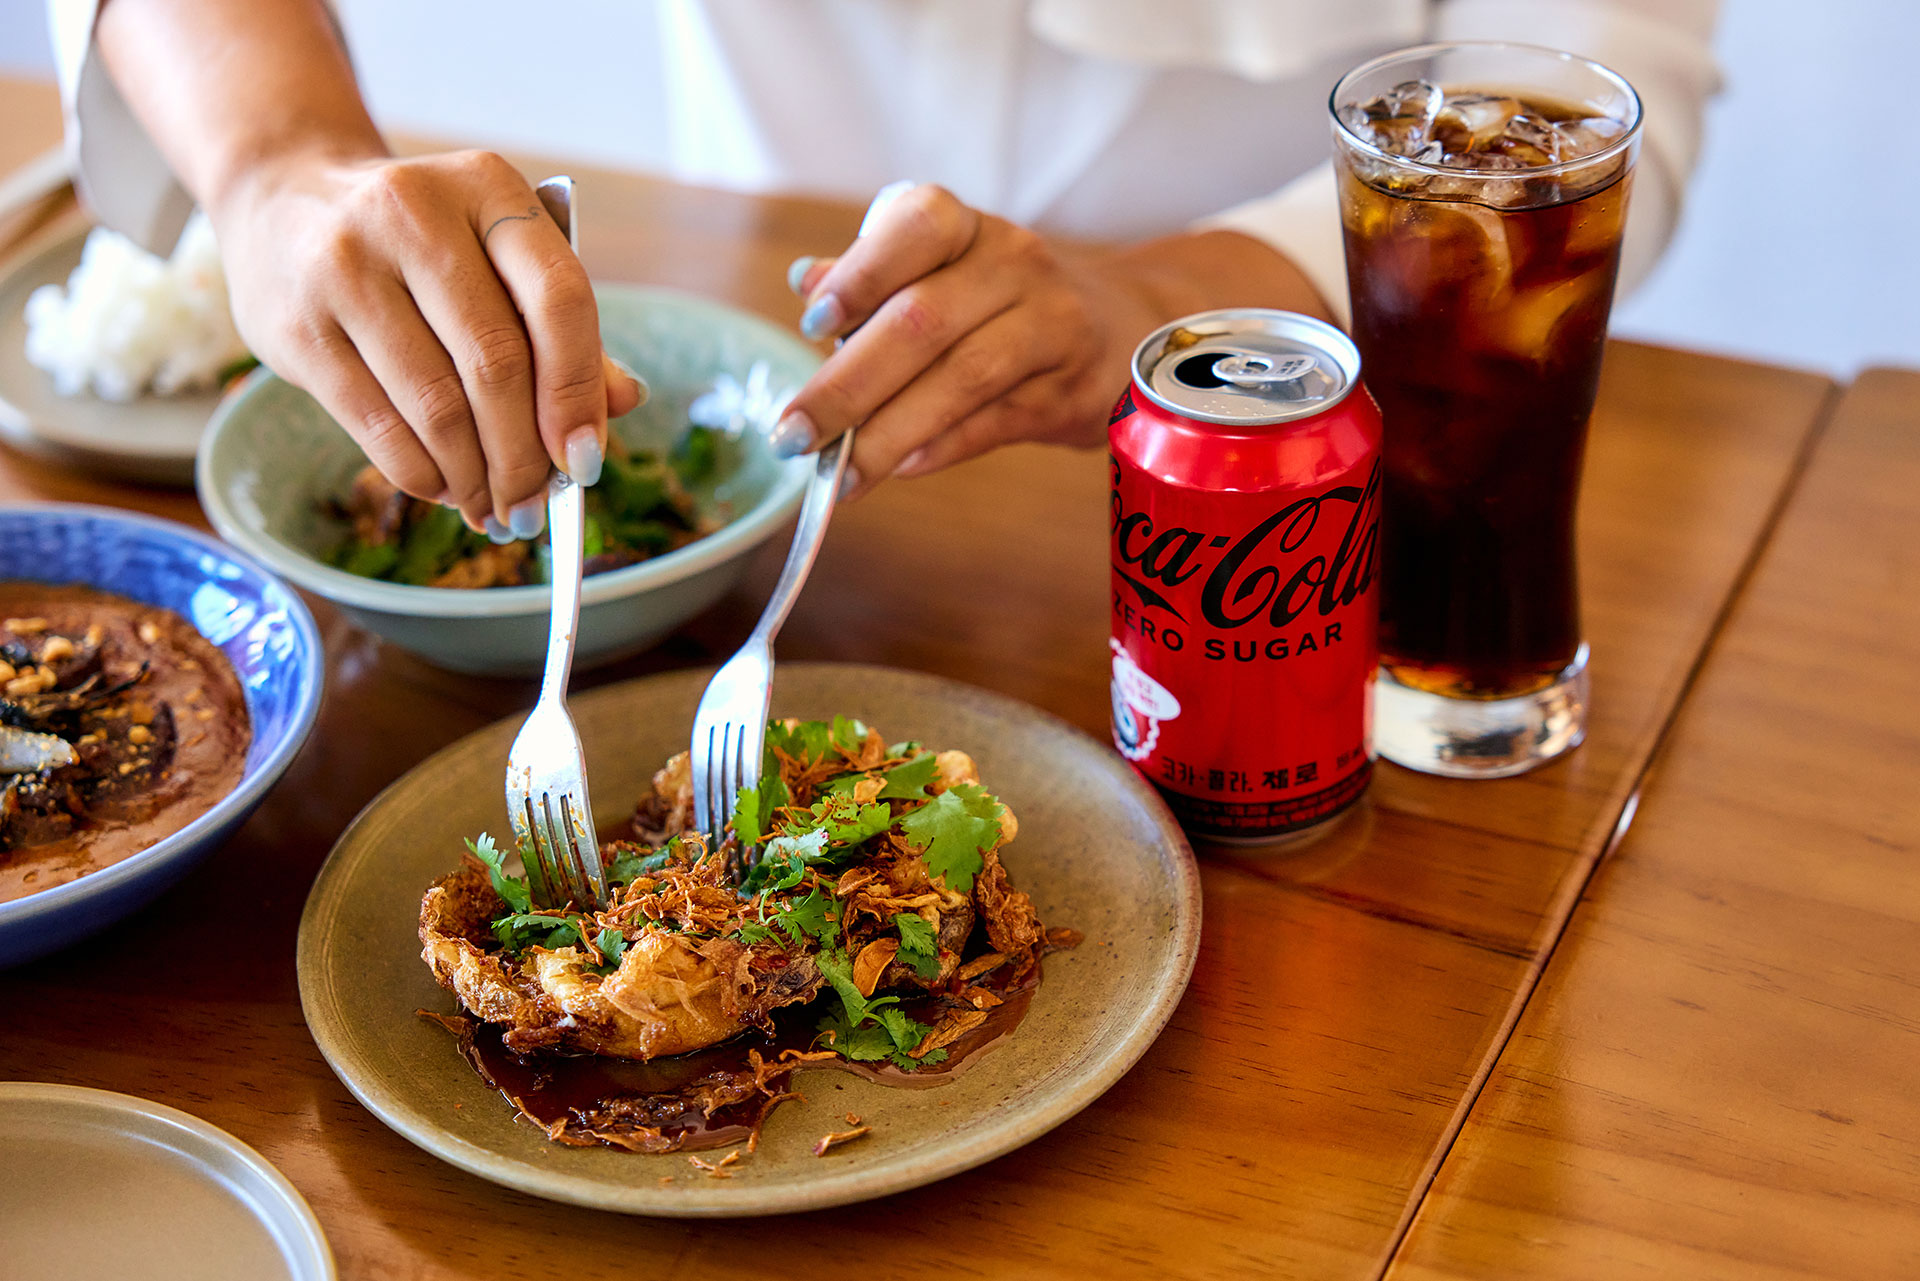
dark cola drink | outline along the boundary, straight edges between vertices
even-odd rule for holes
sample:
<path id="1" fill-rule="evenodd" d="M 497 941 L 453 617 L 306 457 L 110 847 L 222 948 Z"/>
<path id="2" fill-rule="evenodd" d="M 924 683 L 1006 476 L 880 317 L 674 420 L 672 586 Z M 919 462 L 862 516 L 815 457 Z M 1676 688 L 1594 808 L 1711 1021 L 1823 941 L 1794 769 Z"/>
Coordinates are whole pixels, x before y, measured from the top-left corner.
<path id="1" fill-rule="evenodd" d="M 1282 312 L 1241 309 L 1197 314 L 1155 332 L 1136 351 L 1133 379 L 1110 423 L 1113 729 L 1116 746 L 1159 789 L 1191 835 L 1215 840 L 1260 844 L 1296 840 L 1325 827 L 1362 795 L 1372 774 L 1368 699 L 1377 668 L 1376 558 L 1380 501 L 1379 413 L 1359 383 L 1359 355 L 1346 335 L 1316 319 Z"/>
<path id="2" fill-rule="evenodd" d="M 1585 671 L 1573 523 L 1589 418 L 1594 403 L 1630 190 L 1638 108 L 1624 82 L 1601 80 L 1613 97 L 1558 96 L 1576 87 L 1567 75 L 1539 73 L 1540 90 L 1511 69 L 1459 84 L 1425 78 L 1445 71 L 1448 59 L 1429 52 L 1412 75 L 1336 108 L 1341 202 L 1355 339 L 1385 423 L 1381 630 L 1384 701 L 1408 692 L 1486 704 L 1510 700 L 1526 723 L 1507 736 L 1488 708 L 1458 710 L 1467 734 L 1435 762 L 1428 723 L 1450 710 L 1414 703 L 1423 722 L 1408 748 L 1383 731 L 1382 753 L 1403 763 L 1450 773 L 1513 773 L 1578 742 L 1584 721 Z M 1544 694 L 1555 703 L 1553 726 L 1537 726 L 1525 701 Z M 1594 66 L 1545 51 L 1555 72 Z"/>

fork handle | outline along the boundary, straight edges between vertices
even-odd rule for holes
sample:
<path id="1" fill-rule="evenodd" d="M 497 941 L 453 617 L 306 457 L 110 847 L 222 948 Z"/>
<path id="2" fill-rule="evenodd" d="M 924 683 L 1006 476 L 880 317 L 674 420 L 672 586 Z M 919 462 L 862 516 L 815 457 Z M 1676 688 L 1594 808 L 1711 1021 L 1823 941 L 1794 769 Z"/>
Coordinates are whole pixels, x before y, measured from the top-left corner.
<path id="1" fill-rule="evenodd" d="M 581 600 L 584 551 L 584 488 L 556 469 L 548 480 L 548 523 L 550 531 L 551 597 L 548 653 L 542 683 L 541 700 L 557 702 L 564 699 L 574 655 Z"/>
<path id="2" fill-rule="evenodd" d="M 823 540 L 840 489 L 856 431 L 850 428 L 832 445 L 818 452 L 815 471 L 805 492 L 796 531 L 784 565 L 767 604 L 750 637 L 770 644 L 787 618 L 809 574 Z"/>

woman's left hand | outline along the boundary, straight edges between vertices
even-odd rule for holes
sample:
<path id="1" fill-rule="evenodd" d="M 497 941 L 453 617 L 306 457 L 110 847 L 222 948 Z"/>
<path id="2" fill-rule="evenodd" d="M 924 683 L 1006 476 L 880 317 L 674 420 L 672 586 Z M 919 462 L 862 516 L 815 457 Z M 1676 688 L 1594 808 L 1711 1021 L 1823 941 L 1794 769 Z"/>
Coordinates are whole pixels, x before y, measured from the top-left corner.
<path id="1" fill-rule="evenodd" d="M 1028 229 L 968 207 L 942 188 L 922 184 L 896 199 L 873 228 L 837 259 L 799 260 L 791 279 L 808 303 L 801 330 L 813 340 L 851 335 L 795 397 L 773 436 L 776 452 L 807 453 L 859 425 L 845 493 L 855 493 L 888 476 L 925 473 L 1017 439 L 1092 444 L 1103 438 L 1108 410 L 1124 381 L 1132 347 L 1153 325 L 1147 303 Z"/>
<path id="2" fill-rule="evenodd" d="M 787 456 L 810 452 L 858 425 L 845 494 L 857 493 L 889 475 L 921 475 L 1006 443 L 1023 440 L 1092 446 L 1103 442 L 1110 408 L 1128 381 L 1130 357 L 1137 343 L 1162 322 L 1203 306 L 1258 301 L 1245 295 L 1208 302 L 1206 286 L 1178 274 L 1197 258 L 1188 244 L 1170 255 L 1154 251 L 1181 242 L 1226 240 L 1201 249 L 1197 260 L 1227 267 L 1220 277 L 1247 289 L 1246 265 L 1219 261 L 1252 252 L 1282 266 L 1303 292 L 1282 301 L 1320 311 L 1319 300 L 1285 258 L 1261 243 L 1226 231 L 1179 237 L 1122 252 L 1063 247 L 1025 228 L 969 207 L 940 187 L 922 184 L 894 201 L 870 230 L 836 259 L 800 259 L 789 281 L 808 302 L 801 329 L 811 339 L 845 336 L 845 342 L 796 395 L 772 437 L 775 451 Z"/>

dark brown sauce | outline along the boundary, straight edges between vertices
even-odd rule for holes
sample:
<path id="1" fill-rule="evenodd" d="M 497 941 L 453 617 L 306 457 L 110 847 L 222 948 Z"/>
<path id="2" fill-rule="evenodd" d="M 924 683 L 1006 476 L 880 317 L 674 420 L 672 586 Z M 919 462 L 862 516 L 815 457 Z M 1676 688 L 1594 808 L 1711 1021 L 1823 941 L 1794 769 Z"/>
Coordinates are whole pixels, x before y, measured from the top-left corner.
<path id="1" fill-rule="evenodd" d="M 468 1019 L 433 1016 L 456 1032 L 463 1057 L 486 1082 L 557 1141 L 573 1145 L 605 1144 L 651 1152 L 698 1151 L 748 1142 L 777 1105 L 789 1098 L 793 1073 L 812 1068 L 836 1070 L 895 1088 L 922 1089 L 943 1087 L 1014 1032 L 1027 1013 L 1038 982 L 1038 971 L 1017 987 L 982 983 L 1002 999 L 981 1022 L 950 1043 L 945 1061 L 906 1072 L 888 1062 L 860 1063 L 837 1057 L 778 1065 L 782 1052 L 804 1053 L 814 1049 L 816 1012 L 805 1006 L 781 1012 L 771 1035 L 755 1031 L 702 1051 L 644 1062 L 546 1052 L 518 1053 L 505 1046 L 498 1027 Z M 901 1003 L 907 1014 L 930 1024 L 938 1018 L 939 999 L 925 997 Z M 698 1098 L 703 1092 L 745 1096 L 706 1112 Z M 755 1086 L 750 1051 L 772 1066 L 759 1073 L 764 1086 Z M 619 1111 L 625 1123 L 612 1138 L 603 1118 Z"/>
<path id="2" fill-rule="evenodd" d="M 72 762 L 0 775 L 0 904 L 66 883 L 124 860 L 169 836 L 211 809 L 241 782 L 252 733 L 243 689 L 227 657 L 176 612 L 84 586 L 0 581 L 0 718 L 11 730 L 64 739 L 75 755 Z"/>

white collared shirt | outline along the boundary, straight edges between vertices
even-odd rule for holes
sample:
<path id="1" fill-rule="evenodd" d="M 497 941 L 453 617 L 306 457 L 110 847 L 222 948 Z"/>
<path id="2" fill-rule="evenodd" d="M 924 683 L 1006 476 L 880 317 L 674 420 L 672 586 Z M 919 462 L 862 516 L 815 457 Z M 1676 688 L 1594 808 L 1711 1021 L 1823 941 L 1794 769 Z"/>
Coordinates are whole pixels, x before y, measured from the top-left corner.
<path id="1" fill-rule="evenodd" d="M 1287 252 L 1336 306 L 1345 304 L 1344 264 L 1330 168 L 1326 95 L 1339 73 L 1369 56 L 1429 38 L 1513 38 L 1573 50 L 1620 70 L 1642 94 L 1646 120 L 1622 275 L 1623 290 L 1643 278 L 1670 238 L 1698 151 L 1703 106 L 1719 82 L 1708 46 L 1717 0 L 980 0 L 652 0 L 662 65 L 634 72 L 658 77 L 666 92 L 668 177 L 742 190 L 813 192 L 860 200 L 899 176 L 941 183 L 970 203 L 1050 233 L 1114 240 L 1142 238 L 1195 225 L 1232 226 Z M 84 193 L 101 220 L 154 247 L 171 242 L 188 206 L 111 81 L 90 37 L 99 0 L 49 0 L 72 151 Z"/>

